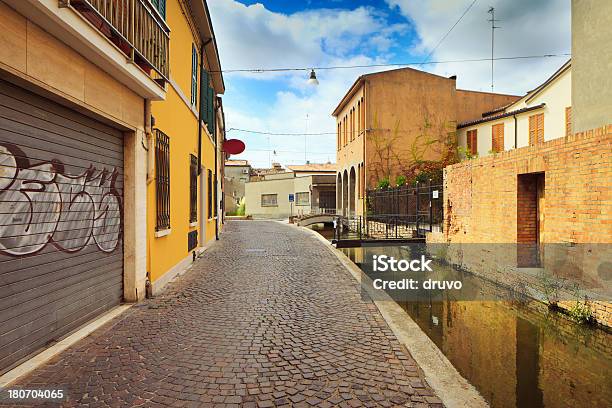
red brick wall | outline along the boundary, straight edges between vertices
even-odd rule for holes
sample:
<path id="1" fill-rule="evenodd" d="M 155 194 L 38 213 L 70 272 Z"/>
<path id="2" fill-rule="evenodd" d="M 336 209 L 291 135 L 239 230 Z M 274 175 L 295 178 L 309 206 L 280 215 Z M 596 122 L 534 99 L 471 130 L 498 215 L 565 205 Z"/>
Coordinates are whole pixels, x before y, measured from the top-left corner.
<path id="1" fill-rule="evenodd" d="M 445 222 L 444 237 L 459 254 L 464 263 L 466 252 L 476 247 L 463 245 L 469 243 L 502 243 L 511 244 L 535 242 L 535 182 L 529 182 L 536 173 L 544 173 L 545 197 L 543 208 L 544 222 L 540 231 L 543 243 L 560 243 L 570 247 L 575 244 L 612 244 L 612 124 L 605 127 L 556 139 L 534 146 L 525 147 L 459 163 L 446 168 L 444 174 Z M 508 272 L 517 267 L 517 252 L 500 250 L 492 263 L 493 256 L 483 257 L 474 256 L 476 273 L 481 273 L 492 279 L 513 285 L 517 283 Z M 586 254 L 581 254 L 566 270 L 570 270 L 592 289 L 597 290 L 611 286 L 598 271 L 602 260 L 594 260 Z M 612 326 L 612 304 L 594 302 L 594 308 L 600 321 Z M 527 281 L 518 275 L 521 285 Z"/>

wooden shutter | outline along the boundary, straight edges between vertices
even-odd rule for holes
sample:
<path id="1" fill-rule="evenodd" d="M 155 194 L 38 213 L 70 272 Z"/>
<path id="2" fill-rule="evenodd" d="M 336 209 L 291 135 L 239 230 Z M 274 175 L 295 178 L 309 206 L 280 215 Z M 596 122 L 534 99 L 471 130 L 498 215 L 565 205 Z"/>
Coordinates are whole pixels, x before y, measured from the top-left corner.
<path id="1" fill-rule="evenodd" d="M 473 155 L 477 154 L 477 129 L 472 129 L 474 130 L 469 130 L 467 133 L 467 147 L 470 154 Z"/>
<path id="2" fill-rule="evenodd" d="M 544 141 L 544 113 L 533 115 L 529 117 L 529 145 L 531 146 L 545 142 Z"/>
<path id="3" fill-rule="evenodd" d="M 572 110 L 571 105 L 570 107 L 566 107 L 565 112 L 565 120 L 566 132 L 566 136 L 570 136 L 572 133 Z"/>
<path id="4" fill-rule="evenodd" d="M 492 150 L 495 152 L 500 152 L 504 150 L 504 123 L 498 124 L 492 126 Z"/>

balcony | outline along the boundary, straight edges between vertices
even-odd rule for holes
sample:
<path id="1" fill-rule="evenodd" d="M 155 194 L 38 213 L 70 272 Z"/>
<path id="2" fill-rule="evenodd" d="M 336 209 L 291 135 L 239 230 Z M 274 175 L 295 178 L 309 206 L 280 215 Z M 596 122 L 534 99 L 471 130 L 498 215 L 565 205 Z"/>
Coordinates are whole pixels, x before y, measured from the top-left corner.
<path id="1" fill-rule="evenodd" d="M 163 86 L 169 76 L 169 29 L 162 17 L 155 11 L 147 0 L 59 0 L 60 6 L 73 8 L 132 61 L 154 80 Z"/>

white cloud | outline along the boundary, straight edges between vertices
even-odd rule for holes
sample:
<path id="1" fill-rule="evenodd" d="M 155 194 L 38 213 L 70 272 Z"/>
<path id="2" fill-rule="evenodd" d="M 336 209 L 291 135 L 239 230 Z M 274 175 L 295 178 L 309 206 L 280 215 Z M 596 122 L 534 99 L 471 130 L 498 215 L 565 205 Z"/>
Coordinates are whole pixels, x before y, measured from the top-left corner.
<path id="1" fill-rule="evenodd" d="M 389 49 L 394 34 L 406 28 L 404 24 L 388 25 L 379 11 L 366 7 L 359 7 L 353 10 L 317 9 L 287 15 L 270 11 L 260 4 L 246 6 L 233 0 L 216 0 L 209 3 L 223 69 L 296 67 L 348 65 L 360 65 L 384 62 L 384 59 L 374 59 L 362 54 L 362 50 L 385 52 Z M 225 77 L 228 87 L 224 104 L 228 127 L 259 130 L 276 133 L 309 133 L 334 132 L 335 122 L 331 115 L 333 109 L 357 77 L 366 71 L 362 69 L 316 71 L 321 85 L 315 88 L 307 86 L 308 72 L 300 71 L 286 73 L 226 73 Z M 245 77 L 262 81 L 280 81 L 286 89 L 276 93 L 274 101 L 267 110 L 254 112 L 249 104 L 244 103 L 245 95 L 238 96 L 243 90 L 231 88 L 231 80 L 237 77 Z M 270 136 L 270 146 L 278 152 L 269 159 L 286 164 L 304 162 L 304 154 L 286 151 L 304 151 L 304 136 Z M 307 159 L 313 162 L 335 161 L 336 135 L 307 136 Z M 268 136 L 231 132 L 230 137 L 242 137 L 248 146 L 246 152 L 238 157 L 250 159 L 256 166 L 266 166 L 269 162 L 268 152 L 258 151 L 268 148 Z"/>
<path id="2" fill-rule="evenodd" d="M 495 6 L 495 18 L 501 20 L 495 24 L 502 28 L 495 30 L 495 57 L 565 53 L 570 52 L 571 38 L 570 0 L 494 0 L 482 1 L 476 3 L 430 58 L 431 61 L 488 58 L 491 52 L 491 31 L 488 10 L 490 6 Z M 427 55 L 470 4 L 472 0 L 386 0 L 391 7 L 397 7 L 404 16 L 412 21 L 421 40 L 412 50 Z M 508 93 L 523 94 L 543 81 L 566 61 L 568 57 L 542 59 L 502 61 L 495 61 L 495 91 Z M 458 87 L 486 91 L 490 90 L 490 62 L 428 65 L 426 70 L 446 76 L 458 75 Z"/>

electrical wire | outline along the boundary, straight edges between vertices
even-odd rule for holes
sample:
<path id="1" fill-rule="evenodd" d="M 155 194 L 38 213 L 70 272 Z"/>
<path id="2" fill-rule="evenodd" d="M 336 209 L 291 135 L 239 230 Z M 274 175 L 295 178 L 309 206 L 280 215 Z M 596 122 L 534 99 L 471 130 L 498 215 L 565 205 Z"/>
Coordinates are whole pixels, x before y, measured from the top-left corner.
<path id="1" fill-rule="evenodd" d="M 454 24 L 438 42 L 436 45 L 425 58 L 422 62 L 425 63 L 429 58 L 441 44 L 447 37 L 450 33 L 459 23 L 474 5 L 478 0 L 473 0 L 472 2 Z"/>
<path id="2" fill-rule="evenodd" d="M 211 73 L 239 73 L 237 72 L 252 73 L 281 72 L 297 71 L 324 70 L 348 69 L 367 68 L 390 67 L 398 67 L 416 65 L 445 64 L 456 63 L 490 62 L 492 58 L 487 58 L 465 59 L 451 60 L 429 61 L 418 61 L 399 63 L 375 64 L 352 65 L 344 66 L 326 66 L 305 68 L 301 67 L 271 68 L 265 68 L 230 69 L 218 71 L 208 71 Z M 562 53 L 558 54 L 549 54 L 503 57 L 497 57 L 492 60 L 500 61 L 530 59 L 560 57 L 571 57 L 571 53 Z"/>
<path id="3" fill-rule="evenodd" d="M 310 133 L 276 133 L 260 131 L 250 130 L 246 129 L 232 128 L 228 128 L 227 133 L 234 131 L 239 131 L 244 132 L 264 135 L 279 136 L 310 136 L 331 135 L 335 135 L 337 132 L 332 132 Z"/>

